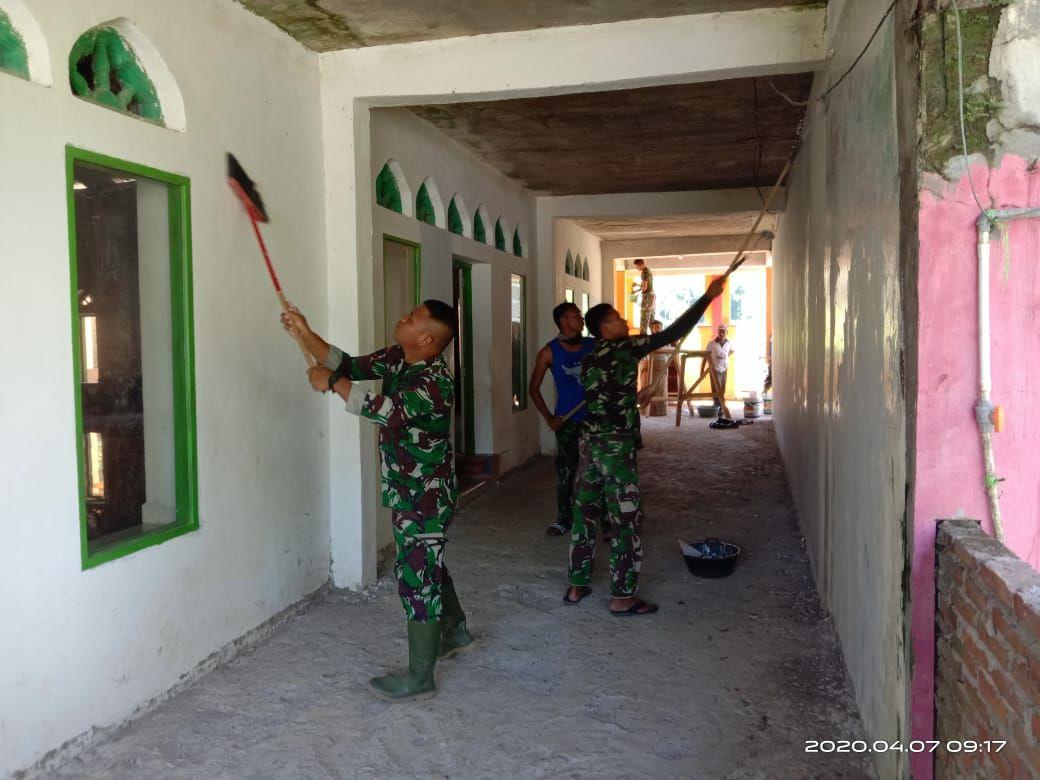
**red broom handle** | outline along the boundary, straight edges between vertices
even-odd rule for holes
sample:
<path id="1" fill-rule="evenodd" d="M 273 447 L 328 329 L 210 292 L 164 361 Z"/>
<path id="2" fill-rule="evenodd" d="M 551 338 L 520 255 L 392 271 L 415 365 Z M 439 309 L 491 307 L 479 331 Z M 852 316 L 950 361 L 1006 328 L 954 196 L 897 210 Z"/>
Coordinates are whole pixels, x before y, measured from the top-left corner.
<path id="1" fill-rule="evenodd" d="M 290 305 L 284 295 L 278 278 L 256 220 L 251 211 L 249 211 L 250 220 L 263 255 L 264 260 L 277 296 L 284 311 L 290 311 Z M 316 366 L 317 361 L 304 344 L 299 335 L 293 336 L 304 355 L 309 367 Z"/>

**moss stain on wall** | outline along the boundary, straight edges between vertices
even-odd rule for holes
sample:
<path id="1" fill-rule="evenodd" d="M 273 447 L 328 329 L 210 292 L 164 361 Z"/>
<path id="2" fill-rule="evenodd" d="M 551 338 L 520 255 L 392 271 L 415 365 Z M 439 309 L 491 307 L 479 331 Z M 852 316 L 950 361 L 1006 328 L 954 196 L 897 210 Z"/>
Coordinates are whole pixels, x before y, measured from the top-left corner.
<path id="1" fill-rule="evenodd" d="M 957 37 L 955 17 L 951 10 L 929 12 L 923 20 L 921 31 L 922 86 L 921 91 L 923 125 L 920 155 L 923 170 L 942 174 L 948 161 L 962 152 L 959 118 L 958 93 Z M 999 83 L 988 76 L 991 50 L 1006 0 L 998 0 L 987 6 L 960 10 L 963 51 L 965 132 L 969 154 L 982 153 L 991 159 L 992 149 L 986 130 L 987 123 L 996 116 L 1001 108 Z"/>

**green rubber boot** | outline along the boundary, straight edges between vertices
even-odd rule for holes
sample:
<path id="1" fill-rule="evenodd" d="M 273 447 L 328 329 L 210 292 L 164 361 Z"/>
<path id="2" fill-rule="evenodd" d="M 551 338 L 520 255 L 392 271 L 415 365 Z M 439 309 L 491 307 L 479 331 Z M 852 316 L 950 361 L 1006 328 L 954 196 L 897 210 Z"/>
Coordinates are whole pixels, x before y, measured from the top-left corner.
<path id="1" fill-rule="evenodd" d="M 408 621 L 409 667 L 402 673 L 373 678 L 369 681 L 370 689 L 384 698 L 396 701 L 404 701 L 430 698 L 436 694 L 434 672 L 441 636 L 441 624 L 437 621 L 424 622 Z"/>
<path id="2" fill-rule="evenodd" d="M 441 590 L 442 602 L 442 613 L 440 621 L 442 630 L 438 658 L 446 658 L 472 644 L 475 639 L 466 627 L 466 616 L 462 609 L 452 579 L 447 575 L 442 582 Z"/>

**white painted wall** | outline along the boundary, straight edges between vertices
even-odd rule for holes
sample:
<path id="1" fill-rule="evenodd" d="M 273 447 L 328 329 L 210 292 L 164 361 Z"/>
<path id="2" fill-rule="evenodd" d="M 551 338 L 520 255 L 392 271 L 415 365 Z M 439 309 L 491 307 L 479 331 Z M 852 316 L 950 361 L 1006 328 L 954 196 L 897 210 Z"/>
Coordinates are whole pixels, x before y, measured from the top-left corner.
<path id="1" fill-rule="evenodd" d="M 3 488 L 2 523 L 9 556 L 0 571 L 3 637 L 0 643 L 0 776 L 28 766 L 41 755 L 90 728 L 115 723 L 170 687 L 204 658 L 326 582 L 329 573 L 327 435 L 327 399 L 308 390 L 301 356 L 277 324 L 278 309 L 244 211 L 226 185 L 224 152 L 232 149 L 261 186 L 272 220 L 264 231 L 287 293 L 312 313 L 318 327 L 325 325 L 324 194 L 318 58 L 230 0 L 99 0 L 89 3 L 40 2 L 26 2 L 46 39 L 54 84 L 48 87 L 0 74 L 0 151 L 5 178 L 0 186 L 0 261 L 9 294 L 0 312 L 4 377 L 0 419 L 0 472 Z M 70 144 L 189 176 L 192 191 L 200 530 L 88 571 L 81 571 L 70 319 L 69 248 L 66 217 L 65 144 Z M 67 55 L 77 36 L 94 25 L 121 17 L 130 18 L 163 56 L 182 93 L 187 124 L 184 133 L 160 128 L 74 98 L 67 85 Z"/>
<path id="2" fill-rule="evenodd" d="M 421 246 L 420 298 L 433 297 L 452 302 L 452 257 L 471 262 L 474 268 L 474 375 L 475 445 L 478 453 L 503 453 L 503 468 L 512 468 L 538 452 L 537 436 L 531 435 L 533 408 L 518 412 L 512 411 L 508 291 L 512 272 L 529 277 L 529 317 L 535 316 L 535 257 L 517 257 L 512 254 L 512 233 L 507 234 L 507 252 L 374 205 L 372 209 L 372 302 L 373 322 L 384 322 L 382 236 L 401 239 Z M 534 199 L 530 194 L 428 123 L 403 108 L 374 109 L 371 114 L 370 189 L 384 164 L 391 159 L 406 184 L 401 193 L 417 193 L 421 182 L 432 181 L 439 192 L 445 214 L 453 196 L 460 193 L 472 224 L 472 216 L 482 205 L 489 215 L 488 240 L 493 243 L 494 220 L 502 214 L 511 226 L 519 225 L 522 237 L 534 234 Z M 374 484 L 365 485 L 363 515 L 346 518 L 342 531 L 335 524 L 333 537 L 355 534 L 365 515 L 371 515 L 378 549 L 391 542 L 387 513 L 380 508 L 377 464 L 370 464 Z M 364 425 L 362 453 L 367 460 L 376 458 L 374 427 Z M 330 333 L 329 338 L 338 343 L 349 341 L 349 335 Z M 529 346 L 534 343 L 533 322 L 529 324 Z M 505 304 L 492 305 L 505 290 Z M 361 350 L 382 347 L 374 341 Z"/>
<path id="3" fill-rule="evenodd" d="M 774 386 L 777 433 L 823 603 L 831 612 L 870 740 L 908 739 L 908 655 L 904 640 L 903 584 L 905 555 L 906 423 L 901 371 L 903 345 L 900 276 L 903 261 L 899 249 L 900 203 L 893 21 L 889 19 L 857 67 L 824 103 L 813 103 L 809 108 L 804 141 L 790 179 L 787 203 L 773 247 L 775 277 Z M 834 31 L 835 58 L 818 76 L 812 94 L 817 95 L 850 66 L 889 4 L 878 0 L 845 4 L 839 29 Z M 906 770 L 906 758 L 890 752 L 878 756 L 879 777 L 896 777 Z"/>

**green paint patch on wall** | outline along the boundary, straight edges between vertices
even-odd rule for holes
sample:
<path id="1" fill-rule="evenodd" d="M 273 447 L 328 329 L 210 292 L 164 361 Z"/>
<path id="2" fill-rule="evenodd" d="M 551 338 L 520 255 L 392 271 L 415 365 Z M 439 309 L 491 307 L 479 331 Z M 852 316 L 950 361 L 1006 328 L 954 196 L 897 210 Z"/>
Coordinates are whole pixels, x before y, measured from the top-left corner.
<path id="1" fill-rule="evenodd" d="M 473 237 L 476 241 L 487 244 L 486 227 L 479 211 L 474 216 Z"/>
<path id="2" fill-rule="evenodd" d="M 464 235 L 463 223 L 454 197 L 449 204 L 447 218 L 449 231 L 454 234 L 459 235 Z"/>
<path id="3" fill-rule="evenodd" d="M 401 194 L 396 178 L 388 163 L 383 166 L 376 180 L 376 201 L 378 205 L 400 214 L 403 209 Z"/>
<path id="4" fill-rule="evenodd" d="M 426 185 L 424 182 L 420 187 L 416 199 L 416 218 L 420 221 L 430 225 L 436 225 L 436 220 L 435 211 Z"/>
<path id="5" fill-rule="evenodd" d="M 69 73 L 71 89 L 75 95 L 107 107 L 161 124 L 163 123 L 163 114 L 155 87 L 140 64 L 131 47 L 115 29 L 102 27 L 89 30 L 77 39 L 69 54 Z"/>
<path id="6" fill-rule="evenodd" d="M 14 27 L 5 13 L 0 9 L 0 70 L 24 79 L 29 80 L 28 56 L 23 38 Z"/>
<path id="7" fill-rule="evenodd" d="M 924 19 L 921 30 L 922 84 L 921 92 L 923 124 L 921 147 L 922 166 L 926 170 L 942 174 L 948 161 L 962 152 L 958 98 L 958 56 L 956 22 L 952 10 L 929 13 Z M 981 153 L 990 158 L 992 150 L 985 126 L 1001 109 L 999 83 L 988 75 L 991 49 L 1005 2 L 998 0 L 990 6 L 960 10 L 963 52 L 965 132 L 969 154 Z"/>
<path id="8" fill-rule="evenodd" d="M 503 228 L 500 220 L 497 220 L 495 227 L 495 248 L 501 251 L 506 251 L 506 240 Z"/>

